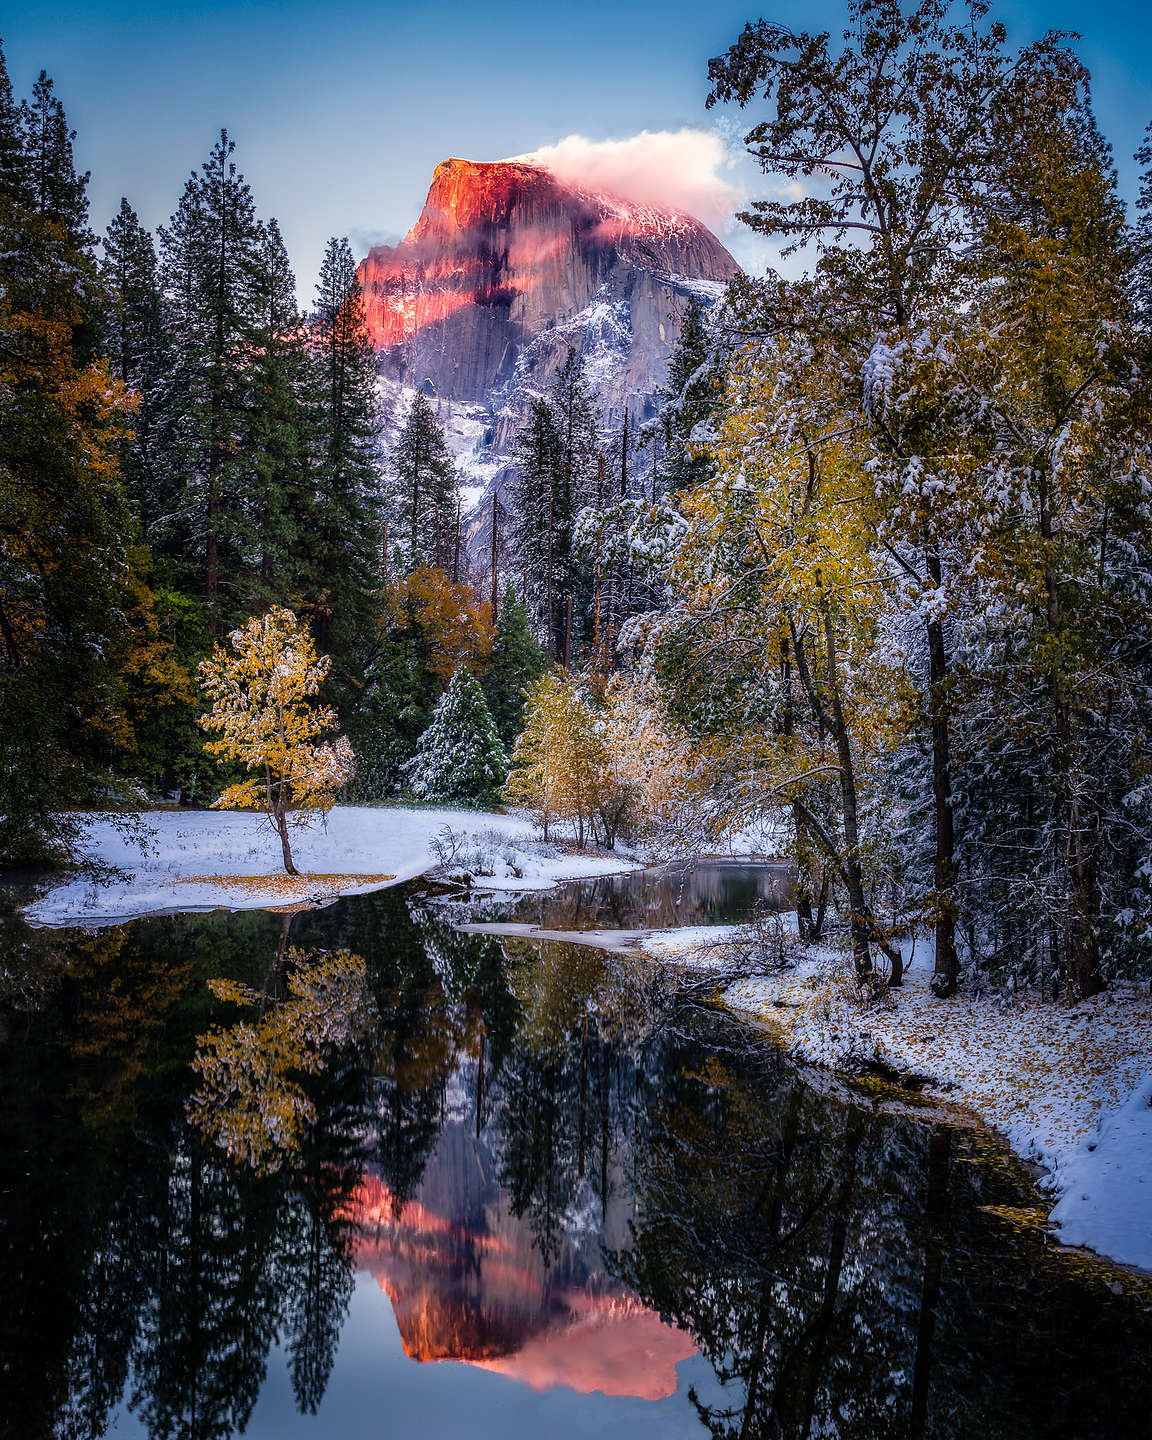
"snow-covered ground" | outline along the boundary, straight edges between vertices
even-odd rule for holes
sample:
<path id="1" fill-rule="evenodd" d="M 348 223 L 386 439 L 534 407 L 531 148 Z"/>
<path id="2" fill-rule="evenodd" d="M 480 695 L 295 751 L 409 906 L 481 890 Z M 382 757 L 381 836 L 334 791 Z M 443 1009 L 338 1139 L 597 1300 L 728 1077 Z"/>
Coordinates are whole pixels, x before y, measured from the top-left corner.
<path id="1" fill-rule="evenodd" d="M 151 834 L 146 853 L 122 837 L 106 817 L 92 816 L 85 846 L 88 855 L 126 873 L 106 885 L 73 878 L 55 885 L 24 912 L 32 923 L 43 925 L 102 925 L 151 913 L 221 908 L 248 909 L 276 907 L 360 893 L 409 880 L 438 866 L 445 853 L 446 830 L 452 833 L 446 849 L 459 852 L 447 869 L 483 869 L 476 882 L 488 890 L 517 891 L 544 888 L 568 879 L 615 873 L 636 868 L 637 861 L 623 856 L 574 854 L 558 846 L 541 844 L 529 817 L 458 810 L 336 806 L 326 822 L 292 832 L 293 855 L 301 876 L 290 878 L 282 871 L 279 841 L 266 818 L 247 812 L 147 811 L 142 818 Z"/>
<path id="2" fill-rule="evenodd" d="M 1073 1006 L 960 996 L 940 1002 L 930 992 L 932 950 L 921 943 L 909 956 L 905 985 L 881 1004 L 865 1007 L 858 999 L 847 956 L 833 951 L 817 952 L 783 973 L 741 981 L 726 990 L 726 1003 L 766 1027 L 795 1057 L 839 1068 L 873 1060 L 932 1079 L 951 1099 L 970 1107 L 1005 1136 L 1017 1154 L 1050 1171 L 1043 1184 L 1058 1200 L 1050 1220 L 1063 1243 L 1086 1246 L 1121 1262 L 1152 1271 L 1152 996 L 1100 997 Z M 722 961 L 728 927 L 696 927 L 649 937 L 643 944 L 652 954 L 696 965 Z"/>

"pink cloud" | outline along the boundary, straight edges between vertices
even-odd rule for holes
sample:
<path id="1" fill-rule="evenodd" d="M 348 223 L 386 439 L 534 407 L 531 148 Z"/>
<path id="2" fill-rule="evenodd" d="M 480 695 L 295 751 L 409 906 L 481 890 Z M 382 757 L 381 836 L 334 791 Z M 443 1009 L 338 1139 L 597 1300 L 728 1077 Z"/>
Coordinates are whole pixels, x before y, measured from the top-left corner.
<path id="1" fill-rule="evenodd" d="M 686 211 L 714 229 L 728 228 L 735 210 L 745 202 L 745 192 L 720 173 L 733 167 L 733 156 L 723 137 L 713 131 L 684 127 L 676 131 L 644 131 L 624 139 L 595 141 L 576 133 L 515 159 L 541 164 L 561 181 L 578 188 L 607 193 L 622 199 Z"/>

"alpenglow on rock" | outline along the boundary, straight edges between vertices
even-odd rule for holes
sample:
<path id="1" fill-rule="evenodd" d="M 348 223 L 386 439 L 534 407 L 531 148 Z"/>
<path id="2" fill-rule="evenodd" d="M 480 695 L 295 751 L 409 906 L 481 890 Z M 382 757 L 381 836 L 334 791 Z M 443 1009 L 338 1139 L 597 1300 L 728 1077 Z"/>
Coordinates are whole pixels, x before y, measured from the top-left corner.
<path id="1" fill-rule="evenodd" d="M 704 225 L 690 215 L 573 189 L 540 165 L 518 161 L 484 163 L 452 158 L 437 167 L 420 218 L 399 246 L 373 248 L 360 267 L 370 333 L 380 352 L 382 374 L 444 400 L 485 406 L 493 420 L 495 449 L 506 448 L 501 408 L 514 389 L 544 390 L 573 343 L 584 353 L 589 378 L 599 389 L 610 427 L 622 421 L 625 405 L 636 420 L 651 412 L 688 294 L 710 303 L 739 271 L 735 261 Z"/>

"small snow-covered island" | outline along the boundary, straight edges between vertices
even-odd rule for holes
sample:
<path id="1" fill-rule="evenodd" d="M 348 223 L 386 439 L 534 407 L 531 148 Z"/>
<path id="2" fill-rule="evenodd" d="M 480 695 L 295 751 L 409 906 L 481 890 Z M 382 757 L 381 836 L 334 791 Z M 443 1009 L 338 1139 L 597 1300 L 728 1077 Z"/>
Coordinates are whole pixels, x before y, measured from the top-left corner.
<path id="1" fill-rule="evenodd" d="M 127 100 L 61 49 L 61 95 L 47 72 L 63 27 L 23 20 L 0 50 L 0 1420 L 16 1436 L 214 1440 L 375 1435 L 384 1412 L 403 1434 L 778 1440 L 1146 1437 L 1152 1388 L 1152 134 L 1097 108 L 1079 37 L 1002 23 L 986 0 L 845 0 L 826 32 L 750 17 L 709 61 L 686 11 L 626 6 L 618 25 L 645 11 L 654 76 L 697 70 L 696 99 L 602 62 L 657 127 L 552 132 L 569 90 L 472 94 L 454 123 L 481 159 L 445 157 L 405 119 L 446 87 L 416 44 L 389 125 L 357 107 L 379 82 L 317 32 L 309 73 L 344 133 L 340 157 L 278 104 L 275 145 L 238 100 L 236 137 L 167 63 L 152 30 L 131 35 L 166 76 L 154 144 L 126 146 Z M 300 75 L 228 13 L 244 72 L 300 94 Z M 574 63 L 546 15 L 549 43 L 525 31 L 523 72 Z M 231 74 L 204 16 L 187 14 L 198 73 Z M 432 3 L 485 69 L 491 26 Z M 116 54 L 117 15 L 85 18 L 91 53 Z"/>

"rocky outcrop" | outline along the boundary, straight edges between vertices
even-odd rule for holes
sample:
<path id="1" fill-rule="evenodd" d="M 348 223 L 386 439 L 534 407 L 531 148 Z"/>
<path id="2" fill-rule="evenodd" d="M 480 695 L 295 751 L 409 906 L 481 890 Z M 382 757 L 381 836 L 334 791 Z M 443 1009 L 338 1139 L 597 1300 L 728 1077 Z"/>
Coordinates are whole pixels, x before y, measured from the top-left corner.
<path id="1" fill-rule="evenodd" d="M 452 158 L 437 167 L 421 217 L 399 246 L 374 248 L 360 266 L 370 329 L 385 375 L 449 401 L 481 402 L 497 413 L 514 384 L 542 390 L 572 343 L 582 349 L 605 404 L 607 423 L 622 416 L 625 405 L 642 418 L 663 378 L 685 299 L 691 291 L 712 299 L 739 268 L 718 240 L 698 221 L 688 215 L 575 190 L 538 165 L 512 161 L 481 163 Z"/>

